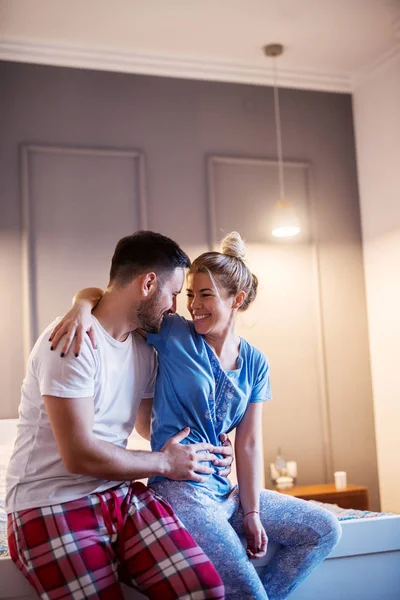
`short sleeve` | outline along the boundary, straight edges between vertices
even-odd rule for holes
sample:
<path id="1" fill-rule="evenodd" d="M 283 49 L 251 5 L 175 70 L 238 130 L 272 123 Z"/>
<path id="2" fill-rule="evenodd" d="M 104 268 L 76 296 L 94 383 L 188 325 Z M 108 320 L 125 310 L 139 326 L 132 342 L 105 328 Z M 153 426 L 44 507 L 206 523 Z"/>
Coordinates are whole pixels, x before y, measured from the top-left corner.
<path id="1" fill-rule="evenodd" d="M 95 385 L 96 362 L 92 351 L 89 347 L 89 343 L 85 343 L 78 358 L 70 351 L 63 359 L 58 351 L 51 351 L 49 345 L 48 340 L 43 338 L 35 358 L 35 368 L 41 395 L 48 395 L 69 398 L 94 397 Z"/>
<path id="2" fill-rule="evenodd" d="M 256 372 L 255 383 L 253 387 L 250 399 L 250 403 L 257 402 L 263 402 L 271 399 L 270 374 L 269 364 L 267 358 L 260 352 L 259 357 L 257 364 L 257 368 Z"/>

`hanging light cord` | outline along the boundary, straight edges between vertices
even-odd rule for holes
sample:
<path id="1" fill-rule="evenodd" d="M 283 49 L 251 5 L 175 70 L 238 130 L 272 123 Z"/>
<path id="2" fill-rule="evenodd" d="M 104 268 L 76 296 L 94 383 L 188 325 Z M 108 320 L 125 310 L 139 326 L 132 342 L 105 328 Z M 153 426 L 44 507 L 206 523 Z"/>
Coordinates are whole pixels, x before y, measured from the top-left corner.
<path id="1" fill-rule="evenodd" d="M 279 170 L 280 192 L 280 200 L 283 201 L 285 200 L 285 190 L 284 186 L 283 165 L 282 141 L 281 132 L 280 112 L 279 99 L 279 91 L 277 83 L 278 82 L 276 62 L 276 55 L 273 58 L 274 87 L 274 102 L 275 116 L 276 134 L 277 144 L 278 162 Z"/>

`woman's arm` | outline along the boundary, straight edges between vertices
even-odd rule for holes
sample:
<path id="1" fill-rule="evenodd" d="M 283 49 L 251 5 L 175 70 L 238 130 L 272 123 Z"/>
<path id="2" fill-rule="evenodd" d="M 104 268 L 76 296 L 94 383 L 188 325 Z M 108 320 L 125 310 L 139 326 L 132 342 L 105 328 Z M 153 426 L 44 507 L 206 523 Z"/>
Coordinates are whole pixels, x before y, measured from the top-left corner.
<path id="1" fill-rule="evenodd" d="M 146 398 L 141 401 L 138 409 L 135 422 L 135 428 L 139 435 L 145 439 L 150 441 L 151 425 L 151 417 L 153 402 L 153 398 Z"/>
<path id="2" fill-rule="evenodd" d="M 66 355 L 72 343 L 74 336 L 76 336 L 75 351 L 75 356 L 79 355 L 82 346 L 84 333 L 87 332 L 94 348 L 96 348 L 91 311 L 92 311 L 104 294 L 104 291 L 99 288 L 85 288 L 77 293 L 73 299 L 73 304 L 70 310 L 60 321 L 55 327 L 52 332 L 49 339 L 52 343 L 51 350 L 55 349 L 63 336 L 65 336 L 61 350 L 61 356 Z"/>
<path id="3" fill-rule="evenodd" d="M 247 552 L 250 558 L 258 558 L 265 555 L 268 540 L 264 529 L 260 521 L 259 512 L 260 484 L 262 463 L 261 452 L 261 429 L 262 403 L 250 403 L 242 420 L 236 429 L 235 450 L 240 499 L 244 514 L 244 526 L 247 542 Z"/>

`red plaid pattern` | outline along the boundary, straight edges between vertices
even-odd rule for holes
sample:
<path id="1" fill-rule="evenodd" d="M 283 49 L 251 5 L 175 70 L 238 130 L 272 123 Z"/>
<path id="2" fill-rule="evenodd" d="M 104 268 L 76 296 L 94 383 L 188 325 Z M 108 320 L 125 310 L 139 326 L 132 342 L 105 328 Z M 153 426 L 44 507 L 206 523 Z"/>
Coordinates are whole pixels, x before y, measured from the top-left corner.
<path id="1" fill-rule="evenodd" d="M 81 599 L 122 600 L 123 596 L 120 581 L 138 589 L 152 600 L 183 600 L 224 599 L 224 587 L 216 570 L 175 515 L 169 504 L 140 483 L 129 482 L 117 488 L 62 504 L 16 512 L 8 515 L 8 540 L 11 556 L 13 560 L 43 600 Z"/>

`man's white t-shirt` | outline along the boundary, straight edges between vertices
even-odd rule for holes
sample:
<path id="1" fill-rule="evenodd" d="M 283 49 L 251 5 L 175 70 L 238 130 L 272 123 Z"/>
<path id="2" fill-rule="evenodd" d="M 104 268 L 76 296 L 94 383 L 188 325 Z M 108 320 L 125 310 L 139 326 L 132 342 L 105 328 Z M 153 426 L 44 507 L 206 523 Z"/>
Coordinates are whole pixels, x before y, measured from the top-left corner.
<path id="1" fill-rule="evenodd" d="M 94 327 L 97 349 L 93 348 L 87 335 L 78 359 L 71 350 L 65 357 L 61 358 L 59 348 L 51 352 L 48 338 L 57 321 L 53 322 L 42 334 L 36 343 L 29 358 L 27 372 L 22 389 L 17 438 L 7 472 L 6 485 L 7 489 L 6 509 L 8 513 L 29 508 L 47 506 L 74 500 L 95 492 L 104 491 L 122 482 L 108 481 L 85 475 L 73 474 L 67 471 L 59 454 L 42 396 L 47 395 L 68 398 L 87 398 L 87 402 L 94 402 L 94 419 L 93 432 L 97 438 L 125 448 L 128 437 L 132 432 L 140 400 L 153 396 L 156 367 L 156 353 L 139 335 L 131 333 L 123 343 L 116 340 L 94 318 Z"/>

